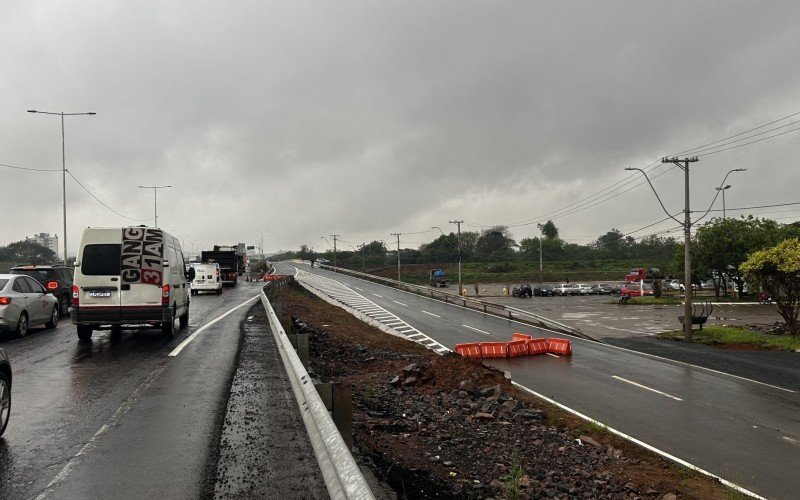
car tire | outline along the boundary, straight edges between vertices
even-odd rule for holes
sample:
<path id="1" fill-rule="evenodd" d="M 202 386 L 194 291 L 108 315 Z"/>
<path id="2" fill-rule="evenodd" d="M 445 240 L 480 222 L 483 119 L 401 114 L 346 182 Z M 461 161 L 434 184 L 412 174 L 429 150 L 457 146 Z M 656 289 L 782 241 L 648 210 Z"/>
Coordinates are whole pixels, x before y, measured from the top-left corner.
<path id="1" fill-rule="evenodd" d="M 22 312 L 20 315 L 16 331 L 17 335 L 21 338 L 26 336 L 28 332 L 29 328 L 29 324 L 28 317 L 26 312 Z"/>
<path id="2" fill-rule="evenodd" d="M 60 316 L 65 317 L 69 314 L 70 300 L 69 296 L 63 295 L 59 301 Z"/>
<path id="3" fill-rule="evenodd" d="M 179 324 L 181 329 L 185 328 L 188 326 L 189 320 L 189 305 L 187 304 L 186 312 L 182 315 L 179 318 Z"/>
<path id="4" fill-rule="evenodd" d="M 93 331 L 93 327 L 86 325 L 77 325 L 76 329 L 79 340 L 83 342 L 87 342 L 91 340 L 91 338 Z"/>
<path id="5" fill-rule="evenodd" d="M 5 373 L 0 372 L 0 436 L 2 436 L 8 424 L 10 418 L 11 408 L 11 385 L 9 379 Z"/>
<path id="6" fill-rule="evenodd" d="M 222 293 L 222 289 L 220 288 L 218 289 L 217 289 L 216 293 L 217 295 L 221 295 Z"/>
<path id="7" fill-rule="evenodd" d="M 46 328 L 51 329 L 55 328 L 57 326 L 60 316 L 60 309 L 58 305 L 54 305 L 49 321 L 45 323 Z"/>
<path id="8" fill-rule="evenodd" d="M 121 336 L 122 332 L 122 326 L 120 325 L 112 325 L 111 330 L 111 335 L 115 337 L 117 337 Z"/>

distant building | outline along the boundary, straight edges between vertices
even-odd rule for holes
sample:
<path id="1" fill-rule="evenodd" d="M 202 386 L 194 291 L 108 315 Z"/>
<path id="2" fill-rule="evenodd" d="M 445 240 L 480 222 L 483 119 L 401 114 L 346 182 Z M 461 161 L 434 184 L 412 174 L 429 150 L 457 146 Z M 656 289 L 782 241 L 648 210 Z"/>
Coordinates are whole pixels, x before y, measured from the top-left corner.
<path id="1" fill-rule="evenodd" d="M 37 233 L 32 239 L 40 244 L 47 247 L 55 253 L 58 254 L 58 236 L 56 235 L 51 236 L 49 233 Z"/>

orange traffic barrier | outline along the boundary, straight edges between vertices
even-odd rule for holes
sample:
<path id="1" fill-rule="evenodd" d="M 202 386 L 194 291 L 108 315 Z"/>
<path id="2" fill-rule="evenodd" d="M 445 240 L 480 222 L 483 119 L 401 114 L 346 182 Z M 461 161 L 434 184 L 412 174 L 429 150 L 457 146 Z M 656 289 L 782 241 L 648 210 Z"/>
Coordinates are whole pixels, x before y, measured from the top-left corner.
<path id="1" fill-rule="evenodd" d="M 481 347 L 480 343 L 464 343 L 462 344 L 457 344 L 455 347 L 455 352 L 465 357 L 480 358 L 481 356 Z"/>
<path id="2" fill-rule="evenodd" d="M 508 357 L 513 357 L 524 356 L 528 354 L 528 341 L 524 339 L 519 340 L 513 340 L 507 343 L 507 349 Z"/>
<path id="3" fill-rule="evenodd" d="M 518 340 L 530 341 L 532 338 L 532 336 L 527 334 L 519 333 L 513 333 L 512 336 L 511 341 L 520 341 Z"/>
<path id="4" fill-rule="evenodd" d="M 565 355 L 571 355 L 571 342 L 568 340 L 557 338 L 547 338 L 547 351 L 551 353 Z"/>
<path id="5" fill-rule="evenodd" d="M 537 338 L 535 339 L 531 339 L 528 343 L 528 354 L 543 354 L 548 352 L 548 348 L 547 339 L 543 338 Z"/>
<path id="6" fill-rule="evenodd" d="M 480 342 L 481 353 L 481 357 L 486 358 L 503 358 L 507 357 L 508 353 L 508 347 L 506 342 Z"/>

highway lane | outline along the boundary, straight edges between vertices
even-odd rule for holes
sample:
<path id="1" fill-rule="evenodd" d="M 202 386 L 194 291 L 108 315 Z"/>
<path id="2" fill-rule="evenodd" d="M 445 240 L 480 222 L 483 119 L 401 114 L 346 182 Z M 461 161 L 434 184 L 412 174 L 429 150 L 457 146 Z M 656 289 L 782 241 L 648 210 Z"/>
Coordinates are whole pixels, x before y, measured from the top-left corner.
<path id="1" fill-rule="evenodd" d="M 219 296 L 205 295 L 192 297 L 189 327 L 180 331 L 169 341 L 156 329 L 137 332 L 125 330 L 117 339 L 107 331 L 94 333 L 91 344 L 79 344 L 73 324 L 63 319 L 55 330 L 34 332 L 26 338 L 0 342 L 10 357 L 14 373 L 11 420 L 5 435 L 0 440 L 0 498 L 55 497 L 152 497 L 197 498 L 206 486 L 210 458 L 228 390 L 240 338 L 239 324 L 248 307 L 242 307 L 204 331 L 175 358 L 167 357 L 179 344 L 208 322 L 259 293 L 256 285 L 244 284 Z"/>
<path id="2" fill-rule="evenodd" d="M 800 464 L 800 397 L 797 393 L 687 365 L 573 338 L 573 357 L 542 356 L 492 361 L 493 365 L 511 372 L 514 381 L 655 447 L 748 489 L 771 498 L 793 498 L 800 487 L 800 477 L 785 473 Z M 301 272 L 309 272 L 345 283 L 362 295 L 449 348 L 460 342 L 507 340 L 515 330 L 545 336 L 559 336 L 525 325 L 342 275 L 301 266 Z"/>

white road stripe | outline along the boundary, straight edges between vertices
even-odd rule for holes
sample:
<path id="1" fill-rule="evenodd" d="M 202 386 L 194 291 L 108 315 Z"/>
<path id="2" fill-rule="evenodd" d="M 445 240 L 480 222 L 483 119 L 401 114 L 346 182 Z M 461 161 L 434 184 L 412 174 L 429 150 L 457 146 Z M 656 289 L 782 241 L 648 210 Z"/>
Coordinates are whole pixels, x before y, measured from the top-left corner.
<path id="1" fill-rule="evenodd" d="M 402 306 L 407 307 L 407 305 L 403 303 L 399 302 L 395 300 L 392 301 Z"/>
<path id="2" fill-rule="evenodd" d="M 676 397 L 669 394 L 646 386 L 632 381 L 615 375 L 611 377 L 613 378 L 641 388 L 664 396 L 673 399 L 677 401 L 684 401 L 680 398 Z"/>
<path id="3" fill-rule="evenodd" d="M 487 335 L 492 335 L 492 334 L 483 330 L 467 325 L 462 324 L 462 326 L 472 330 L 474 330 Z"/>
<path id="4" fill-rule="evenodd" d="M 351 285 L 351 289 L 352 288 L 356 290 L 364 292 L 363 291 L 363 289 Z"/>
<path id="5" fill-rule="evenodd" d="M 373 293 L 372 294 L 372 295 L 380 298 L 383 298 L 383 296 Z"/>
<path id="6" fill-rule="evenodd" d="M 168 357 L 175 357 L 192 341 L 202 332 L 209 327 L 235 311 L 236 310 L 254 301 L 260 297 L 257 295 L 236 306 L 196 330 L 193 334 L 180 343 L 172 352 L 168 354 Z"/>
<path id="7" fill-rule="evenodd" d="M 438 315 L 424 310 L 419 310 L 423 313 L 439 318 L 441 318 L 442 317 Z"/>
<path id="8" fill-rule="evenodd" d="M 546 354 L 553 357 L 558 358 L 559 358 L 561 357 L 557 355 L 552 353 L 544 353 Z"/>
<path id="9" fill-rule="evenodd" d="M 782 439 L 787 441 L 796 446 L 800 447 L 800 442 L 788 436 L 783 436 Z"/>

